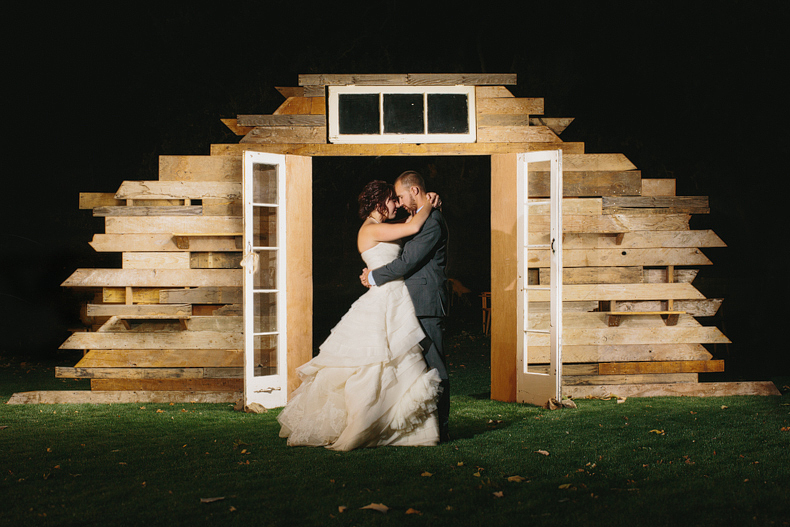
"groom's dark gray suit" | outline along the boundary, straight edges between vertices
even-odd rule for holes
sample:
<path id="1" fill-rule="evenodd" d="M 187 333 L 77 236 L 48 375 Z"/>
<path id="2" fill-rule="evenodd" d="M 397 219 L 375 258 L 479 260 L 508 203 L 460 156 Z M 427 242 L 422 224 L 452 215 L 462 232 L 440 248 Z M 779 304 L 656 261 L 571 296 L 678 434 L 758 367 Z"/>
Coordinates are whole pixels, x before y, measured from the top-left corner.
<path id="1" fill-rule="evenodd" d="M 424 343 L 424 356 L 429 368 L 436 368 L 442 381 L 443 391 L 438 402 L 438 414 L 441 436 L 446 439 L 449 416 L 449 380 L 443 350 L 443 317 L 447 315 L 448 298 L 445 270 L 446 266 L 448 229 L 442 214 L 438 209 L 433 209 L 419 233 L 407 239 L 399 258 L 382 267 L 371 271 L 375 285 L 382 285 L 395 279 L 403 278 L 412 299 L 418 320 L 431 343 Z"/>

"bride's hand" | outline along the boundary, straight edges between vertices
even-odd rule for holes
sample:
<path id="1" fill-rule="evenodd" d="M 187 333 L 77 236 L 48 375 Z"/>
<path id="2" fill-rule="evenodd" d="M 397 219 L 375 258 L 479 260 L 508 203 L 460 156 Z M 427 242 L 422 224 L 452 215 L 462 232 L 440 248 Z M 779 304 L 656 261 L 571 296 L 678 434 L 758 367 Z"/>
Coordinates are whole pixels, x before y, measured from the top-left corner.
<path id="1" fill-rule="evenodd" d="M 441 209 L 442 202 L 441 199 L 437 193 L 431 192 L 427 192 L 426 197 L 430 203 L 433 208 L 436 208 Z"/>

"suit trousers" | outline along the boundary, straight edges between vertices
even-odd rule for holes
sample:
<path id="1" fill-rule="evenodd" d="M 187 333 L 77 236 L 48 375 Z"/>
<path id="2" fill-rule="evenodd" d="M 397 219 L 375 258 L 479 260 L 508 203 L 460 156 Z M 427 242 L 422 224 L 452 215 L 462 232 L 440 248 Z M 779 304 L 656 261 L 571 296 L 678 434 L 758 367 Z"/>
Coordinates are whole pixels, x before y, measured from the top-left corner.
<path id="1" fill-rule="evenodd" d="M 449 419 L 450 397 L 449 378 L 444 356 L 443 341 L 444 321 L 443 317 L 418 317 L 420 324 L 427 337 L 422 343 L 423 349 L 423 354 L 429 369 L 435 368 L 440 376 L 442 392 L 437 403 L 438 417 L 440 429 L 440 434 L 446 435 Z"/>

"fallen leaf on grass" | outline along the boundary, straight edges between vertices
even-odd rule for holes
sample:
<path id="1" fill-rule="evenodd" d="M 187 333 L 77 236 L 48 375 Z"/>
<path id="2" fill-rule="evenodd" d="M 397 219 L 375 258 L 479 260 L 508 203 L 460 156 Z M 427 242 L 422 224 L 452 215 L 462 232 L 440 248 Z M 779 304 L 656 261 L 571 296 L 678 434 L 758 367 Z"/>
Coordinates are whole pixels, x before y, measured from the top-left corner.
<path id="1" fill-rule="evenodd" d="M 422 515 L 422 513 L 420 511 L 413 508 L 409 508 L 405 513 L 406 514 L 411 514 Z"/>
<path id="2" fill-rule="evenodd" d="M 156 413 L 163 413 L 165 412 L 161 409 L 158 409 L 157 408 Z"/>
<path id="3" fill-rule="evenodd" d="M 652 429 L 654 430 L 650 430 L 649 433 L 654 433 L 660 435 L 665 435 L 665 431 L 664 430 Z"/>
<path id="4" fill-rule="evenodd" d="M 338 512 L 341 513 L 345 512 L 347 510 L 347 506 L 341 506 L 343 505 L 339 506 L 338 507 Z"/>
<path id="5" fill-rule="evenodd" d="M 1 427 L 0 425 L 0 430 L 3 430 L 9 428 L 9 426 L 7 425 L 2 425 Z"/>
<path id="6" fill-rule="evenodd" d="M 499 498 L 503 497 L 503 491 L 495 491 L 497 492 L 493 492 L 494 497 Z"/>
<path id="7" fill-rule="evenodd" d="M 201 498 L 200 499 L 200 503 L 211 503 L 223 500 L 226 498 L 223 496 L 221 497 Z"/>
<path id="8" fill-rule="evenodd" d="M 521 482 L 526 481 L 526 478 L 523 477 L 519 475 L 515 475 L 507 478 L 508 481 L 511 482 Z"/>
<path id="9" fill-rule="evenodd" d="M 237 510 L 234 506 L 230 506 L 229 509 L 230 512 L 235 512 Z"/>
<path id="10" fill-rule="evenodd" d="M 722 405 L 721 408 L 723 410 L 728 409 L 728 406 L 724 405 Z"/>
<path id="11" fill-rule="evenodd" d="M 780 431 L 786 432 L 790 431 L 790 427 L 784 427 L 780 428 Z"/>
<path id="12" fill-rule="evenodd" d="M 422 473 L 421 476 L 426 477 L 431 477 L 433 474 L 429 472 L 426 471 Z"/>
<path id="13" fill-rule="evenodd" d="M 544 450 L 536 450 L 535 453 L 541 454 L 545 456 L 549 456 L 549 452 Z"/>
<path id="14" fill-rule="evenodd" d="M 569 489 L 571 486 L 571 484 L 567 483 L 566 484 L 562 484 L 557 488 L 562 489 Z"/>
<path id="15" fill-rule="evenodd" d="M 388 507 L 385 505 L 381 503 L 372 503 L 370 504 L 362 507 L 359 509 L 367 509 L 374 510 L 380 512 L 385 513 L 388 511 Z"/>

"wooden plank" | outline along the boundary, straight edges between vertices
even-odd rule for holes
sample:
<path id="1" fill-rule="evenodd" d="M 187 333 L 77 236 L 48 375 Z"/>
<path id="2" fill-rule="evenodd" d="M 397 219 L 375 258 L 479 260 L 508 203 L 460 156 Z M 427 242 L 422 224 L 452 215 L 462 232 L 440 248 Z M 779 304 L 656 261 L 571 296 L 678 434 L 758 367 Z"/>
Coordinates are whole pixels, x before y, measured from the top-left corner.
<path id="1" fill-rule="evenodd" d="M 367 85 L 380 86 L 393 86 L 397 85 L 416 86 L 493 85 L 516 85 L 516 74 L 413 74 L 299 74 L 299 86 Z"/>
<path id="2" fill-rule="evenodd" d="M 310 114 L 312 104 L 309 97 L 288 97 L 273 113 L 276 115 L 306 115 Z"/>
<path id="3" fill-rule="evenodd" d="M 477 141 L 481 143 L 490 142 L 506 143 L 521 142 L 558 142 L 562 140 L 547 126 L 519 126 L 515 125 L 497 126 L 482 126 L 478 124 L 477 131 Z"/>
<path id="4" fill-rule="evenodd" d="M 159 380 L 145 379 L 92 379 L 91 384 L 92 390 L 103 391 L 108 390 L 131 391 L 193 391 L 197 392 L 204 391 L 216 392 L 220 391 L 235 392 L 241 391 L 243 386 L 243 379 L 188 379 L 183 380 L 175 379 L 163 379 Z"/>
<path id="5" fill-rule="evenodd" d="M 693 373 L 681 373 L 677 374 L 653 374 L 619 375 L 569 376 L 563 375 L 563 395 L 565 395 L 565 386 L 615 385 L 642 384 L 649 383 L 653 384 L 664 383 L 696 383 L 698 376 Z"/>
<path id="6" fill-rule="evenodd" d="M 223 368 L 213 368 L 191 367 L 175 368 L 109 367 L 94 367 L 90 368 L 78 367 L 55 367 L 55 378 L 109 379 L 233 379 L 243 379 L 243 367 Z"/>
<path id="7" fill-rule="evenodd" d="M 401 156 L 405 155 L 422 156 L 445 155 L 492 155 L 551 149 L 560 149 L 566 154 L 584 154 L 584 143 L 576 142 L 556 142 L 552 143 L 429 143 L 414 144 L 406 143 L 382 144 L 310 144 L 306 143 L 280 144 L 249 143 L 243 144 L 211 144 L 211 155 L 240 155 L 245 150 L 307 156 Z"/>
<path id="8" fill-rule="evenodd" d="M 611 312 L 567 312 L 563 311 L 563 329 L 609 329 L 608 317 Z M 630 318 L 624 319 L 621 328 L 646 328 L 659 329 L 664 328 L 665 324 L 658 313 L 651 316 L 644 315 L 635 317 L 627 312 L 621 312 Z M 533 329 L 549 329 L 549 313 L 539 313 L 529 312 L 529 327 Z M 703 327 L 691 315 L 684 315 L 678 319 L 678 326 L 689 327 Z"/>
<path id="9" fill-rule="evenodd" d="M 241 183 L 222 181 L 124 181 L 116 193 L 116 199 L 200 199 L 211 198 L 242 199 Z"/>
<path id="10" fill-rule="evenodd" d="M 169 367 L 210 367 L 214 368 L 231 367 L 243 367 L 243 350 L 171 350 L 167 349 L 153 350 L 124 350 L 112 349 L 110 350 L 89 350 L 75 366 L 88 368 L 95 367 L 150 367 L 154 368 Z"/>
<path id="11" fill-rule="evenodd" d="M 676 196 L 676 179 L 642 179 L 642 196 Z"/>
<path id="12" fill-rule="evenodd" d="M 229 119 L 220 119 L 220 121 L 228 127 L 235 135 L 240 136 L 246 135 L 253 127 L 243 127 L 238 125 L 236 119 L 232 119 L 228 118 Z"/>
<path id="13" fill-rule="evenodd" d="M 242 269 L 193 269 L 179 270 L 163 269 L 159 270 L 153 269 L 78 269 L 60 285 L 67 287 L 163 287 L 240 286 L 242 282 Z"/>
<path id="14" fill-rule="evenodd" d="M 94 209 L 98 207 L 120 206 L 125 205 L 125 201 L 123 200 L 116 199 L 114 193 L 81 192 L 79 195 L 79 209 Z"/>
<path id="15" fill-rule="evenodd" d="M 168 317 L 172 316 L 183 317 L 188 317 L 192 315 L 192 306 L 188 304 L 171 304 L 167 305 L 153 304 L 136 305 L 132 304 L 128 305 L 124 304 L 87 304 L 86 312 L 88 316 L 122 316 L 157 317 Z"/>
<path id="16" fill-rule="evenodd" d="M 664 249 L 660 248 L 640 249 L 567 249 L 563 248 L 563 266 L 568 268 L 577 267 L 602 267 L 613 266 L 622 267 L 643 265 L 644 266 L 692 265 L 710 265 L 713 263 L 697 248 L 680 248 Z M 547 267 L 550 263 L 550 249 L 533 249 L 528 251 L 528 267 Z"/>
<path id="17" fill-rule="evenodd" d="M 616 361 L 707 361 L 713 356 L 700 344 L 642 344 L 640 345 L 579 345 L 563 346 L 563 363 L 582 363 Z M 529 364 L 545 364 L 549 363 L 550 350 L 549 346 L 530 346 L 528 350 Z"/>
<path id="18" fill-rule="evenodd" d="M 303 115 L 278 114 L 274 115 L 237 115 L 237 124 L 248 127 L 296 126 L 325 127 L 327 123 L 326 115 Z"/>
<path id="19" fill-rule="evenodd" d="M 243 216 L 243 204 L 241 200 L 213 199 L 206 199 L 202 200 L 203 216 Z"/>
<path id="20" fill-rule="evenodd" d="M 695 344 L 699 343 L 718 344 L 730 343 L 729 339 L 715 327 L 699 326 L 701 327 L 668 326 L 661 328 L 629 328 L 619 327 L 603 329 L 576 328 L 563 330 L 563 343 L 568 346 L 579 345 L 617 345 L 640 344 L 673 344 L 678 343 Z M 528 338 L 529 346 L 548 346 L 548 335 L 532 334 Z"/>
<path id="21" fill-rule="evenodd" d="M 22 392 L 13 394 L 6 404 L 102 404 L 127 403 L 234 403 L 242 397 L 241 392 L 224 391 L 220 392 L 205 391 L 201 392 L 191 391 L 104 391 L 83 390 L 79 391 L 44 391 Z"/>
<path id="22" fill-rule="evenodd" d="M 643 281 L 647 283 L 668 283 L 668 269 L 664 268 L 651 268 L 643 270 Z M 673 274 L 674 282 L 687 283 L 692 283 L 696 277 L 699 271 L 698 269 L 675 269 Z"/>
<path id="23" fill-rule="evenodd" d="M 126 295 L 127 287 L 106 287 L 102 289 L 102 302 L 106 303 L 141 304 L 155 304 L 159 303 L 159 289 L 151 288 L 133 288 L 132 293 L 132 298 L 128 299 Z"/>
<path id="24" fill-rule="evenodd" d="M 512 115 L 522 114 L 523 115 L 540 115 L 544 113 L 544 98 L 513 98 L 484 98 L 476 100 L 476 110 L 478 115 L 497 115 L 501 114 Z"/>
<path id="25" fill-rule="evenodd" d="M 515 96 L 504 86 L 477 86 L 475 89 L 475 93 L 476 99 L 489 98 L 493 98 L 506 97 L 510 98 Z"/>
<path id="26" fill-rule="evenodd" d="M 709 205 L 709 201 L 707 196 L 604 196 L 603 201 L 604 212 L 607 213 L 628 209 L 641 209 L 645 208 L 658 209 L 667 209 L 675 213 L 706 214 L 710 212 Z"/>
<path id="27" fill-rule="evenodd" d="M 705 297 L 690 284 L 680 283 L 666 283 L 650 284 L 642 283 L 640 284 L 580 284 L 563 287 L 563 301 L 578 301 L 593 300 L 602 301 L 609 300 L 626 301 L 630 300 L 683 299 L 701 299 Z M 530 295 L 530 302 L 549 302 L 549 291 L 532 291 Z"/>
<path id="28" fill-rule="evenodd" d="M 241 157 L 236 158 L 224 156 L 181 156 L 159 155 L 159 181 L 168 181 L 211 182 L 242 182 L 242 164 Z"/>
<path id="29" fill-rule="evenodd" d="M 277 144 L 288 143 L 299 143 L 320 144 L 327 143 L 327 130 L 326 126 L 271 126 L 264 127 L 260 126 L 254 128 L 246 135 L 241 139 L 240 143 L 244 144 L 251 143 L 273 143 Z"/>
<path id="30" fill-rule="evenodd" d="M 531 116 L 529 118 L 529 124 L 533 126 L 548 126 L 555 134 L 559 135 L 573 122 L 574 118 L 550 118 Z"/>
<path id="31" fill-rule="evenodd" d="M 512 234 L 515 230 L 514 220 L 517 216 L 517 173 L 518 159 L 516 154 L 491 155 L 491 305 L 492 309 L 491 326 L 491 398 L 495 400 L 511 402 L 516 400 L 517 340 L 519 334 L 517 311 L 517 294 L 514 282 L 517 272 L 517 245 Z"/>
<path id="32" fill-rule="evenodd" d="M 615 236 L 602 236 L 595 234 L 566 234 L 563 240 L 563 249 L 629 249 L 701 247 L 726 247 L 725 243 L 711 230 L 681 230 L 679 231 L 645 231 L 627 232 L 619 239 Z M 535 244 L 548 243 L 548 233 L 541 236 L 530 235 L 530 243 Z M 564 216 L 578 215 L 578 212 L 566 211 L 565 201 L 563 207 Z M 577 201 L 587 201 L 585 198 Z"/>
<path id="33" fill-rule="evenodd" d="M 570 153 L 563 156 L 563 170 L 564 174 L 570 172 L 620 172 L 637 170 L 637 168 L 624 154 L 574 154 Z M 549 162 L 530 163 L 530 172 L 535 171 L 549 171 Z"/>
<path id="34" fill-rule="evenodd" d="M 319 115 L 326 116 L 326 104 L 325 97 L 321 96 L 322 97 L 312 96 L 311 99 L 311 109 L 310 111 L 311 115 Z"/>
<path id="35" fill-rule="evenodd" d="M 563 269 L 563 284 L 628 284 L 641 283 L 643 280 L 643 268 L 636 266 L 632 267 L 567 267 Z M 549 285 L 550 281 L 550 268 L 540 268 L 539 273 L 539 285 Z"/>
<path id="36" fill-rule="evenodd" d="M 207 234 L 205 235 L 220 234 L 228 235 L 243 232 L 243 222 L 241 217 L 222 216 L 196 217 L 165 216 L 159 217 L 105 217 L 105 234 L 129 234 L 162 233 Z"/>
<path id="37" fill-rule="evenodd" d="M 589 215 L 579 215 L 563 216 L 563 232 L 570 233 L 626 233 L 632 231 L 656 230 L 661 231 L 673 231 L 689 229 L 690 214 L 645 214 L 639 215 L 617 214 L 615 215 L 604 215 L 597 217 Z M 542 215 L 530 216 L 530 223 L 529 228 L 531 233 L 546 233 L 549 229 L 549 217 Z"/>
<path id="38" fill-rule="evenodd" d="M 603 214 L 602 203 L 602 198 L 598 197 L 590 198 L 564 198 L 562 202 L 564 216 L 569 215 L 599 215 Z M 550 205 L 545 203 L 544 199 L 531 199 L 528 201 L 538 203 L 530 207 L 530 215 L 550 215 Z M 530 237 L 530 243 L 540 243 L 539 241 L 533 241 Z"/>
<path id="39" fill-rule="evenodd" d="M 286 98 L 293 97 L 304 97 L 305 88 L 300 86 L 301 87 L 282 87 L 276 86 L 275 89 L 282 95 Z"/>
<path id="40" fill-rule="evenodd" d="M 189 267 L 193 269 L 235 269 L 240 268 L 240 263 L 243 255 L 239 252 L 192 252 L 189 258 Z"/>
<path id="41" fill-rule="evenodd" d="M 241 349 L 243 345 L 243 336 L 239 333 L 228 333 L 208 331 L 183 331 L 176 332 L 140 333 L 126 332 L 122 333 L 104 332 L 75 332 L 61 345 L 60 349 L 174 349 Z"/>
<path id="42" fill-rule="evenodd" d="M 193 289 L 162 289 L 159 293 L 160 303 L 213 304 L 237 304 L 242 302 L 242 291 L 241 284 L 237 287 L 218 287 L 214 286 L 191 288 Z"/>
<path id="43" fill-rule="evenodd" d="M 90 244 L 96 252 L 135 252 L 181 251 L 185 250 L 178 247 L 171 231 L 161 233 L 115 234 L 95 234 Z M 234 238 L 227 237 L 211 238 L 202 237 L 190 239 L 190 250 L 204 252 L 238 251 Z"/>
<path id="44" fill-rule="evenodd" d="M 600 196 L 638 196 L 641 192 L 641 171 L 635 170 L 628 171 L 580 171 L 563 173 L 563 195 L 567 197 Z M 528 175 L 528 191 L 530 197 L 548 197 L 550 193 L 550 173 L 546 171 L 530 171 Z"/>
<path id="45" fill-rule="evenodd" d="M 199 216 L 203 214 L 202 206 L 163 206 L 159 207 L 139 206 L 110 206 L 106 207 L 97 207 L 93 209 L 93 217 L 122 216 Z"/>
<path id="46" fill-rule="evenodd" d="M 683 311 L 694 317 L 710 317 L 715 316 L 724 299 L 687 299 L 685 300 L 674 300 L 674 309 Z M 664 308 L 666 301 L 621 301 L 617 303 L 617 309 L 621 311 L 659 311 Z"/>
<path id="47" fill-rule="evenodd" d="M 122 256 L 122 269 L 190 269 L 190 254 L 185 252 L 124 252 Z"/>
<path id="48" fill-rule="evenodd" d="M 667 361 L 645 362 L 621 362 L 603 363 L 599 365 L 599 375 L 622 375 L 645 374 L 674 373 L 690 373 L 713 372 L 720 372 L 724 371 L 724 360 L 702 360 L 700 361 Z"/>
<path id="49" fill-rule="evenodd" d="M 312 232 L 313 228 L 312 211 L 312 158 L 288 156 L 286 160 L 286 200 L 288 204 L 286 208 L 287 266 L 286 283 L 287 351 L 287 388 L 289 396 L 300 384 L 297 368 L 312 359 L 313 341 L 313 307 Z"/>
<path id="50" fill-rule="evenodd" d="M 688 396 L 700 397 L 715 396 L 750 395 L 757 395 L 764 396 L 781 394 L 774 384 L 769 381 L 758 381 L 756 382 L 716 382 L 694 383 L 658 384 L 608 385 L 594 386 L 569 386 L 563 388 L 563 394 L 574 398 L 595 397 L 607 398 L 615 395 L 621 397 Z"/>

